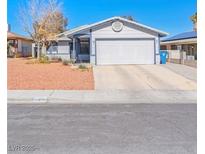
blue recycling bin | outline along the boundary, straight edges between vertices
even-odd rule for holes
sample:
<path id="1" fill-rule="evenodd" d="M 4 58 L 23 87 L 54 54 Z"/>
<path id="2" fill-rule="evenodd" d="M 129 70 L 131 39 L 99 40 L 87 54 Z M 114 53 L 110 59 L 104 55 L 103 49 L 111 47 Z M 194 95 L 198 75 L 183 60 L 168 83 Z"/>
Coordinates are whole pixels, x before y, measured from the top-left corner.
<path id="1" fill-rule="evenodd" d="M 166 64 L 167 55 L 167 51 L 160 51 L 160 64 Z"/>

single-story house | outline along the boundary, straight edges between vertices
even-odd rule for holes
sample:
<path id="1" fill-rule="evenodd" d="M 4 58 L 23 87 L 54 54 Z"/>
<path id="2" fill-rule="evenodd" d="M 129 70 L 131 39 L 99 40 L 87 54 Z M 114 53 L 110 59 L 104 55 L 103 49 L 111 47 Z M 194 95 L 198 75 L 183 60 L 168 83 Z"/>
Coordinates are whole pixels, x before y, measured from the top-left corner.
<path id="1" fill-rule="evenodd" d="M 160 38 L 168 35 L 167 33 L 145 25 L 139 23 L 135 21 L 133 21 L 120 17 L 113 17 L 93 24 L 81 26 L 67 31 L 58 35 L 57 44 L 52 46 L 47 50 L 47 56 L 50 57 L 55 57 L 53 56 L 69 59 L 74 59 L 77 61 L 86 61 L 92 64 L 97 65 L 122 64 L 159 64 L 160 62 L 159 49 L 160 51 Z"/>
<path id="2" fill-rule="evenodd" d="M 31 56 L 32 50 L 32 39 L 28 37 L 23 36 L 9 31 L 7 31 L 7 44 L 8 44 L 7 46 L 8 50 L 7 52 L 8 56 L 13 56 L 14 54 L 20 56 L 26 57 Z"/>
<path id="3" fill-rule="evenodd" d="M 197 60 L 197 32 L 195 31 L 190 31 L 192 32 L 187 32 L 178 34 L 172 37 L 165 39 L 161 41 L 161 50 L 179 50 L 181 52 L 185 52 L 186 54 L 187 60 L 190 59 Z"/>

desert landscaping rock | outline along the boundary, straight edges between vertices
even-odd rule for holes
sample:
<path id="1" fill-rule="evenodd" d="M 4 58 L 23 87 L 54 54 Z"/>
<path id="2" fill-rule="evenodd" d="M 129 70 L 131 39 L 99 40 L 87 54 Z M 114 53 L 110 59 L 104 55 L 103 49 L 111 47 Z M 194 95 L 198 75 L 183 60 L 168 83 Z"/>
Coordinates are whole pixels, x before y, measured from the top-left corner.
<path id="1" fill-rule="evenodd" d="M 39 64 L 28 64 L 28 62 L 32 60 L 30 60 L 21 58 L 17 58 L 13 59 L 8 59 L 8 89 L 11 90 L 46 90 L 44 89 L 50 90 L 54 90 L 52 89 L 59 90 L 93 90 L 94 88 L 94 84 L 93 73 L 92 69 L 86 70 L 87 71 L 82 71 L 77 69 L 73 69 L 69 66 L 65 66 L 61 63 Z"/>

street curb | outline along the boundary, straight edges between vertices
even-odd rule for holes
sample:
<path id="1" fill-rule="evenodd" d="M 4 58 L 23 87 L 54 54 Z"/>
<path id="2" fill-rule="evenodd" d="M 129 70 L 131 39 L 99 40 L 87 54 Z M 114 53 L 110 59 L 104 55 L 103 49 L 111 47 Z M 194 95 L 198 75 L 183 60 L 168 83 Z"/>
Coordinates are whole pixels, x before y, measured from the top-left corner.
<path id="1" fill-rule="evenodd" d="M 191 103 L 196 103 L 197 101 L 196 95 L 196 91 L 167 91 L 165 90 L 161 91 L 157 90 L 133 91 L 117 90 L 97 91 L 62 91 L 58 90 L 40 91 L 41 90 L 35 91 L 28 91 L 24 90 L 26 91 L 8 91 L 8 103 L 11 104 L 107 104 L 114 103 L 112 104 L 133 103 L 154 103 L 152 104 L 161 103 L 169 103 L 173 104 L 180 103 L 184 104 Z"/>

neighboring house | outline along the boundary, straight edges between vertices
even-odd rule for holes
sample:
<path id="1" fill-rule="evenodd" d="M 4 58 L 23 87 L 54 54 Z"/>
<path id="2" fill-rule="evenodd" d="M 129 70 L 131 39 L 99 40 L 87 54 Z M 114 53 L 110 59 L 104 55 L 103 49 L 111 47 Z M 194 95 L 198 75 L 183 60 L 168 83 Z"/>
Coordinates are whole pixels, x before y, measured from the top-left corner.
<path id="1" fill-rule="evenodd" d="M 32 50 L 32 39 L 18 34 L 16 34 L 12 32 L 8 31 L 7 34 L 8 51 L 7 52 L 8 56 L 12 56 L 16 55 L 20 56 L 25 57 L 31 56 Z"/>
<path id="2" fill-rule="evenodd" d="M 187 32 L 179 34 L 174 36 L 161 41 L 161 50 L 178 50 L 185 51 L 187 56 L 193 56 L 196 61 L 197 59 L 197 32 L 195 31 L 190 31 L 192 32 Z"/>
<path id="3" fill-rule="evenodd" d="M 187 32 L 179 34 L 161 41 L 161 50 L 167 50 L 169 54 L 168 60 L 172 62 L 179 63 L 187 63 L 191 64 L 192 62 L 192 66 L 196 66 L 197 54 L 197 32 L 195 31 L 190 31 L 192 32 Z M 176 55 L 177 52 L 179 56 L 177 57 L 173 57 L 170 55 Z"/>
<path id="4" fill-rule="evenodd" d="M 113 17 L 90 25 L 86 25 L 70 30 L 58 35 L 58 42 L 47 50 L 47 56 L 52 57 L 59 57 L 67 59 L 75 59 L 80 62 L 82 61 L 86 61 L 96 65 L 123 64 L 159 64 L 160 62 L 159 54 L 160 46 L 160 37 L 168 35 L 167 33 L 144 25 L 137 22 L 133 21 L 120 17 Z"/>

